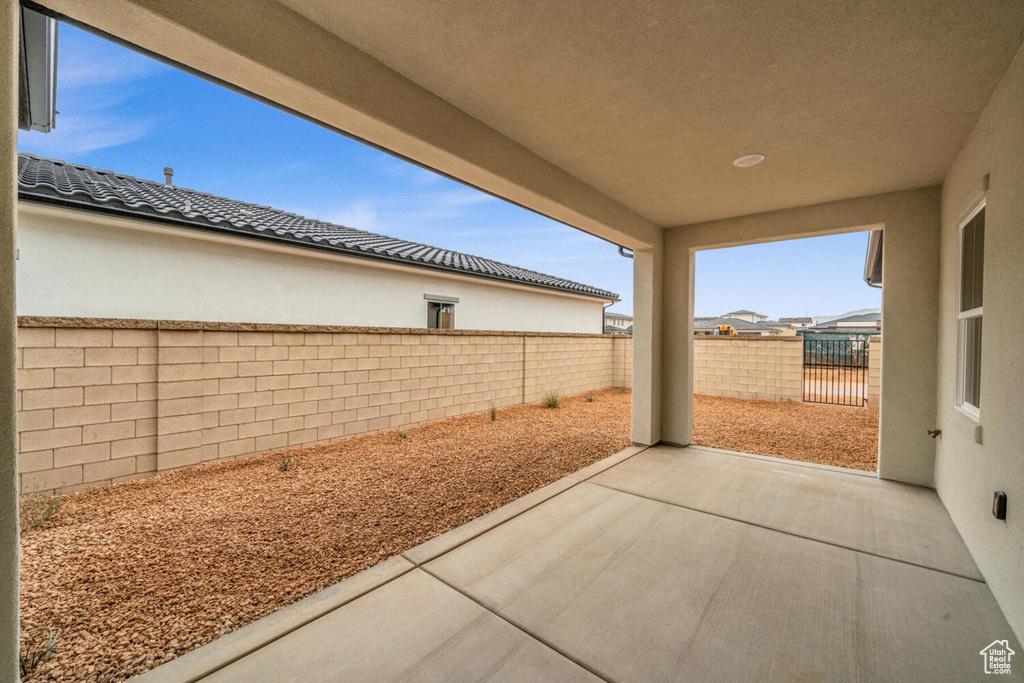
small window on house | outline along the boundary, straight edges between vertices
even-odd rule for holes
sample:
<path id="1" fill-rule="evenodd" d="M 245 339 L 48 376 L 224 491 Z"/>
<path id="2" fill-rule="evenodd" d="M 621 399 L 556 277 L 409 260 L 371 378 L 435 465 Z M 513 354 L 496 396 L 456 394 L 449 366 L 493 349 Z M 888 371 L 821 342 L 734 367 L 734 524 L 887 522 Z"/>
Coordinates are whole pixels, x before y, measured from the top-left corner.
<path id="1" fill-rule="evenodd" d="M 427 301 L 427 327 L 430 329 L 455 329 L 455 303 L 450 303 Z"/>
<path id="2" fill-rule="evenodd" d="M 960 289 L 958 319 L 958 403 L 969 412 L 977 415 L 980 411 L 983 296 L 985 208 L 983 204 L 960 227 Z"/>

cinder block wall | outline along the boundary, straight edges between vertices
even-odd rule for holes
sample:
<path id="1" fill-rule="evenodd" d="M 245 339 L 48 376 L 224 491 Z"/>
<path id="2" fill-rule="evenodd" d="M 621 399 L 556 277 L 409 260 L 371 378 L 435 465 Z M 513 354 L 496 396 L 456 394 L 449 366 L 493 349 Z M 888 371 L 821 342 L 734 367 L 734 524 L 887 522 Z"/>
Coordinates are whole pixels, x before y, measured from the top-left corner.
<path id="1" fill-rule="evenodd" d="M 881 370 L 882 337 L 875 337 L 870 340 L 868 351 L 868 407 L 872 410 L 879 411 L 880 404 Z"/>
<path id="2" fill-rule="evenodd" d="M 25 493 L 63 487 L 67 491 L 150 476 L 159 472 L 208 461 L 236 458 L 363 433 L 414 425 L 431 420 L 537 400 L 548 390 L 565 395 L 629 383 L 632 339 L 599 335 L 572 335 L 212 324 L 136 320 L 22 319 L 19 330 L 18 381 L 21 490 Z"/>
<path id="3" fill-rule="evenodd" d="M 801 401 L 803 396 L 802 337 L 754 337 L 698 336 L 694 338 L 694 394 L 772 401 Z"/>
<path id="4" fill-rule="evenodd" d="M 593 389 L 613 386 L 615 374 L 614 340 L 611 336 L 602 335 L 590 337 L 524 337 L 525 351 L 525 389 L 522 402 L 539 401 L 548 391 L 557 391 L 562 394 L 574 394 Z"/>
<path id="5" fill-rule="evenodd" d="M 613 342 L 614 366 L 614 386 L 632 388 L 632 354 L 633 344 L 632 335 L 613 335 Z"/>

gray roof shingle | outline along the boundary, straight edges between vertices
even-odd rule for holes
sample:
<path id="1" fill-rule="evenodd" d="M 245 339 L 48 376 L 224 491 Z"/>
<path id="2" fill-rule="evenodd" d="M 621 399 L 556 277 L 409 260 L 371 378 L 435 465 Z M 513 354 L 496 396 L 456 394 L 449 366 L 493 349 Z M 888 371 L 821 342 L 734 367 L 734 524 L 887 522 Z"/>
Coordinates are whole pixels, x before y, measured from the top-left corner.
<path id="1" fill-rule="evenodd" d="M 608 299 L 618 299 L 618 295 L 609 291 L 480 257 L 385 236 L 313 219 L 265 206 L 257 205 L 82 165 L 20 153 L 18 160 L 19 199 L 68 206 L 78 209 L 153 221 L 243 237 L 266 240 L 351 256 L 398 263 L 410 266 L 457 272 L 461 274 Z"/>

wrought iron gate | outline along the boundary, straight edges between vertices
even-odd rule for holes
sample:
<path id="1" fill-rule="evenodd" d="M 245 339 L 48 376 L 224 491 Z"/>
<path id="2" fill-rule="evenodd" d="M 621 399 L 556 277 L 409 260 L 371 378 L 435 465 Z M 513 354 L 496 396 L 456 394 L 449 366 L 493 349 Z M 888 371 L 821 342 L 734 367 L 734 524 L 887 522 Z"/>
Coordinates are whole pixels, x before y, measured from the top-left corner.
<path id="1" fill-rule="evenodd" d="M 868 365 L 867 340 L 843 338 L 830 339 L 824 338 L 805 338 L 803 357 L 803 400 L 809 402 L 856 406 L 866 406 L 868 390 Z"/>

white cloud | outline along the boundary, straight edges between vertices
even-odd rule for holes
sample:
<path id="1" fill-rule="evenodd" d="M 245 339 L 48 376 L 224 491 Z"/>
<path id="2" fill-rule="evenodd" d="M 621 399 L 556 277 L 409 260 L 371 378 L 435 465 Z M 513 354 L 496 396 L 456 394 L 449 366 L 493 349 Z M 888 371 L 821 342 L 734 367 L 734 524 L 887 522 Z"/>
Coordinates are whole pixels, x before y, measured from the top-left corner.
<path id="1" fill-rule="evenodd" d="M 97 150 L 109 148 L 131 143 L 144 138 L 151 132 L 155 125 L 154 121 L 128 118 L 100 111 L 87 113 L 85 115 L 60 117 L 53 131 L 47 134 L 19 131 L 18 150 L 45 156 L 65 158 L 74 162 L 76 156 L 81 156 Z"/>
<path id="2" fill-rule="evenodd" d="M 54 130 L 46 134 L 35 132 L 19 132 L 19 149 L 41 155 L 74 160 L 95 151 L 132 143 L 147 137 L 155 130 L 159 122 L 157 118 L 125 114 L 126 105 L 145 85 L 146 81 L 168 68 L 144 56 L 128 51 L 65 25 L 61 25 L 57 86 L 57 118 Z"/>
<path id="3" fill-rule="evenodd" d="M 150 77 L 170 68 L 148 57 L 123 48 L 62 23 L 59 28 L 58 90 L 121 85 Z"/>
<path id="4" fill-rule="evenodd" d="M 344 209 L 321 218 L 323 220 L 345 226 L 365 230 L 372 230 L 378 213 L 370 200 L 360 200 L 353 203 Z"/>

